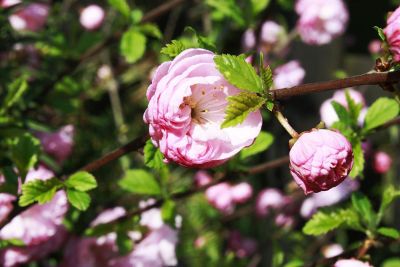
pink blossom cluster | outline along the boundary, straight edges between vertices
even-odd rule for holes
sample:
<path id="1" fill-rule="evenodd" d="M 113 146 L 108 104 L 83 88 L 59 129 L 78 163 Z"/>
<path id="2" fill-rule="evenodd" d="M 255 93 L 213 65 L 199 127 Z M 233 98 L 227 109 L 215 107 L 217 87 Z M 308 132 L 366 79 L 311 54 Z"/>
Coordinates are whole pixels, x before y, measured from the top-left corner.
<path id="1" fill-rule="evenodd" d="M 362 109 L 359 115 L 358 119 L 358 123 L 360 126 L 364 124 L 364 119 L 368 109 L 364 97 L 360 92 L 355 90 L 351 88 L 347 88 L 349 89 L 336 91 L 331 98 L 323 102 L 320 108 L 320 113 L 321 119 L 327 127 L 332 127 L 333 123 L 339 120 L 339 118 L 335 110 L 332 105 L 332 101 L 335 101 L 343 106 L 348 110 L 348 103 L 346 97 L 346 93 L 348 93 L 350 97 L 356 104 L 362 104 Z"/>
<path id="2" fill-rule="evenodd" d="M 83 28 L 90 31 L 98 29 L 102 24 L 104 20 L 105 16 L 105 13 L 103 8 L 97 5 L 93 4 L 88 6 L 87 6 L 81 11 L 80 18 L 80 24 L 81 24 Z"/>
<path id="3" fill-rule="evenodd" d="M 240 124 L 235 126 L 221 129 L 221 125 L 224 120 L 227 103 L 226 97 L 240 93 L 240 91 L 227 82 L 222 75 L 216 68 L 214 61 L 214 54 L 208 50 L 200 49 L 186 49 L 172 61 L 165 62 L 159 66 L 154 75 L 152 82 L 147 91 L 148 107 L 144 115 L 144 120 L 149 126 L 149 131 L 153 144 L 159 148 L 167 161 L 172 161 L 187 167 L 213 167 L 223 163 L 236 154 L 243 148 L 250 145 L 259 134 L 263 122 L 259 111 L 253 112 Z"/>
<path id="4" fill-rule="evenodd" d="M 17 9 L 14 13 L 9 16 L 9 21 L 11 25 L 15 30 L 20 31 L 37 31 L 43 28 L 47 20 L 49 13 L 49 5 L 42 3 L 32 3 Z"/>
<path id="5" fill-rule="evenodd" d="M 347 177 L 351 170 L 353 165 L 353 154 L 351 145 L 347 139 L 339 132 L 323 129 L 314 129 L 309 132 L 302 133 L 289 152 L 290 162 L 289 166 L 292 175 L 296 183 L 303 189 L 305 194 L 314 193 L 328 190 L 340 184 Z"/>
<path id="6" fill-rule="evenodd" d="M 262 24 L 260 34 L 260 43 L 259 47 L 256 47 L 257 43 L 256 42 L 257 40 L 256 35 L 253 29 L 247 29 L 244 33 L 242 37 L 242 47 L 244 51 L 248 51 L 253 49 L 257 49 L 261 51 L 266 53 L 275 47 L 280 45 L 286 41 L 287 35 L 285 28 L 281 25 L 271 20 L 267 20 Z"/>
<path id="7" fill-rule="evenodd" d="M 8 267 L 18 266 L 25 263 L 42 258 L 61 247 L 66 237 L 66 230 L 62 223 L 68 208 L 67 198 L 65 192 L 59 190 L 50 202 L 42 205 L 37 204 L 32 206 L 15 217 L 0 230 L 0 239 L 17 239 L 23 241 L 24 247 L 12 247 L 0 250 L 0 262 L 1 266 Z M 52 172 L 41 165 L 38 170 L 32 170 L 27 174 L 26 182 L 38 179 L 47 180 L 54 176 Z M 0 210 L 4 208 L 3 203 L 1 204 Z"/>
<path id="8" fill-rule="evenodd" d="M 253 191 L 251 185 L 246 182 L 244 182 L 234 185 L 224 182 L 223 182 L 210 187 L 205 191 L 205 195 L 210 204 L 224 214 L 231 214 L 234 210 L 236 205 L 244 203 L 248 201 L 252 197 Z M 204 186 L 212 182 L 212 178 L 208 173 L 204 171 L 198 171 L 195 175 L 194 179 L 197 186 Z"/>
<path id="9" fill-rule="evenodd" d="M 385 34 L 388 45 L 393 57 L 393 59 L 396 63 L 400 61 L 400 7 L 399 7 L 392 13 L 390 15 L 387 20 L 387 25 L 384 29 L 384 34 Z"/>
<path id="10" fill-rule="evenodd" d="M 234 252 L 235 256 L 239 258 L 245 258 L 253 255 L 257 250 L 258 245 L 257 244 L 256 240 L 253 239 L 248 237 L 244 237 L 239 231 L 234 230 L 229 233 L 228 240 L 228 249 Z"/>
<path id="11" fill-rule="evenodd" d="M 303 41 L 308 44 L 315 45 L 321 45 L 329 43 L 336 37 L 344 33 L 345 31 L 349 16 L 346 6 L 342 0 L 297 0 L 295 7 L 296 12 L 299 16 L 297 23 L 297 29 Z"/>
<path id="12" fill-rule="evenodd" d="M 273 83 L 274 83 L 273 87 L 276 89 L 287 88 L 291 87 L 296 86 L 302 83 L 305 76 L 305 70 L 301 67 L 300 62 L 296 60 L 292 60 L 285 64 L 278 67 L 274 69 Z"/>

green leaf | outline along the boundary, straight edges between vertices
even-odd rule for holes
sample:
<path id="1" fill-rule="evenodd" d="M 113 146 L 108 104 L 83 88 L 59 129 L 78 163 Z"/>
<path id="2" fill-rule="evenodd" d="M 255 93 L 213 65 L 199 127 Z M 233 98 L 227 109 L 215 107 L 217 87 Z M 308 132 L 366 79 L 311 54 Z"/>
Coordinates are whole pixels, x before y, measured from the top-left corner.
<path id="1" fill-rule="evenodd" d="M 140 59 L 143 56 L 146 49 L 146 44 L 147 40 L 145 35 L 136 29 L 134 28 L 130 28 L 129 30 L 124 33 L 121 39 L 120 48 L 121 53 L 124 57 L 127 62 L 129 63 L 133 63 Z"/>
<path id="2" fill-rule="evenodd" d="M 267 67 L 261 66 L 260 71 L 260 76 L 262 80 L 263 87 L 263 91 L 264 91 L 268 92 L 272 86 L 273 84 L 273 76 L 271 68 L 268 65 Z"/>
<path id="3" fill-rule="evenodd" d="M 346 101 L 348 105 L 348 113 L 350 117 L 352 125 L 355 126 L 359 125 L 358 124 L 358 119 L 362 108 L 362 104 L 361 103 L 357 104 L 351 96 L 348 89 L 345 92 Z"/>
<path id="4" fill-rule="evenodd" d="M 161 189 L 159 184 L 152 174 L 144 170 L 140 169 L 133 169 L 127 171 L 125 175 L 118 183 L 122 188 L 130 192 L 139 194 L 154 195 L 161 195 Z"/>
<path id="5" fill-rule="evenodd" d="M 382 227 L 378 229 L 378 233 L 384 236 L 389 237 L 395 239 L 399 239 L 400 237 L 400 233 L 397 229 L 386 227 Z"/>
<path id="6" fill-rule="evenodd" d="M 364 127 L 364 131 L 369 131 L 373 129 L 382 125 L 388 121 L 394 118 L 398 115 L 399 111 L 399 104 L 394 99 L 384 98 L 386 97 L 381 97 L 372 104 L 368 110 L 365 119 Z"/>
<path id="7" fill-rule="evenodd" d="M 132 11 L 130 15 L 132 23 L 133 24 L 137 24 L 141 21 L 143 16 L 143 12 L 141 10 L 137 9 L 136 9 Z"/>
<path id="8" fill-rule="evenodd" d="M 161 170 L 166 167 L 163 161 L 163 156 L 159 149 L 154 146 L 151 140 L 148 140 L 144 148 L 144 162 L 147 167 L 152 168 L 157 170 Z"/>
<path id="9" fill-rule="evenodd" d="M 163 221 L 167 223 L 172 226 L 174 226 L 175 222 L 176 208 L 176 204 L 173 200 L 167 199 L 163 204 L 161 208 L 161 213 Z"/>
<path id="10" fill-rule="evenodd" d="M 28 205 L 36 201 L 40 204 L 43 204 L 50 201 L 54 196 L 57 190 L 62 187 L 62 183 L 56 178 L 53 178 L 48 180 L 39 180 L 39 179 L 28 182 L 22 185 L 22 194 L 19 200 L 19 205 L 23 207 Z"/>
<path id="11" fill-rule="evenodd" d="M 126 0 L 108 0 L 108 2 L 111 6 L 117 10 L 126 17 L 129 18 L 130 14 L 130 8 Z"/>
<path id="12" fill-rule="evenodd" d="M 372 27 L 376 30 L 380 38 L 383 42 L 386 42 L 386 37 L 384 33 L 383 29 L 377 26 Z"/>
<path id="13" fill-rule="evenodd" d="M 267 8 L 270 2 L 270 0 L 251 0 L 252 8 L 254 16 L 261 12 Z"/>
<path id="14" fill-rule="evenodd" d="M 382 265 L 381 267 L 399 267 L 400 265 L 400 258 L 391 258 L 386 260 L 385 260 Z"/>
<path id="15" fill-rule="evenodd" d="M 353 153 L 354 157 L 353 166 L 349 176 L 354 178 L 358 176 L 362 176 L 363 174 L 364 166 L 365 162 L 364 153 L 362 149 L 361 139 L 357 141 L 353 141 L 352 144 Z"/>
<path id="16" fill-rule="evenodd" d="M 162 35 L 163 36 L 157 25 L 152 23 L 147 23 L 140 26 L 141 33 L 142 31 L 146 36 L 151 36 L 158 39 L 162 39 Z"/>
<path id="17" fill-rule="evenodd" d="M 109 223 L 103 223 L 90 228 L 88 228 L 86 229 L 84 234 L 87 236 L 95 236 L 97 237 L 102 236 L 115 231 L 115 224 Z"/>
<path id="18" fill-rule="evenodd" d="M 340 226 L 344 225 L 350 228 L 358 230 L 362 228 L 359 223 L 359 218 L 357 214 L 354 210 L 350 209 L 344 209 L 335 211 L 329 213 L 327 212 L 320 211 L 314 214 L 312 218 L 307 222 L 303 229 L 303 232 L 308 235 L 321 235 L 340 227 Z"/>
<path id="19" fill-rule="evenodd" d="M 261 78 L 257 74 L 255 70 L 252 65 L 245 61 L 244 56 L 239 56 L 229 55 L 223 54 L 225 55 L 219 55 L 214 57 L 214 61 L 217 68 L 227 81 L 238 88 L 244 90 L 251 92 L 259 93 L 263 93 L 263 84 Z"/>
<path id="20" fill-rule="evenodd" d="M 172 40 L 172 42 L 163 47 L 160 52 L 161 53 L 170 57 L 173 58 L 180 54 L 182 52 L 188 48 L 184 45 L 184 43 L 178 40 Z"/>
<path id="21" fill-rule="evenodd" d="M 356 193 L 353 193 L 351 198 L 352 204 L 354 208 L 359 214 L 360 216 L 366 223 L 370 228 L 374 228 L 376 225 L 376 214 L 372 207 L 372 205 L 370 201 L 366 196 L 359 192 L 354 192 Z"/>
<path id="22" fill-rule="evenodd" d="M 302 267 L 304 266 L 304 262 L 303 261 L 299 259 L 294 259 L 296 260 L 293 260 L 284 265 L 284 267 Z"/>
<path id="23" fill-rule="evenodd" d="M 199 35 L 195 29 L 193 27 L 187 26 L 186 28 L 185 26 L 184 32 L 187 33 L 187 32 L 191 34 L 196 38 L 197 42 L 199 48 L 203 48 L 212 51 L 216 51 L 216 47 L 214 43 L 208 38 L 204 36 Z"/>
<path id="24" fill-rule="evenodd" d="M 117 232 L 116 244 L 117 244 L 119 254 L 121 255 L 125 255 L 127 254 L 133 250 L 133 240 L 129 237 L 127 233 L 118 231 L 120 232 Z"/>
<path id="25" fill-rule="evenodd" d="M 20 173 L 21 177 L 25 178 L 26 173 L 35 165 L 38 161 L 40 150 L 40 141 L 29 133 L 26 133 L 17 137 L 11 141 L 11 158 L 16 165 Z"/>
<path id="26" fill-rule="evenodd" d="M 25 245 L 23 241 L 24 240 L 16 239 L 1 239 L 0 242 L 0 249 L 4 249 L 10 247 L 23 247 Z"/>
<path id="27" fill-rule="evenodd" d="M 225 18 L 229 18 L 236 22 L 239 26 L 245 26 L 246 22 L 243 17 L 242 11 L 239 7 L 234 0 L 206 0 L 206 4 L 215 9 L 215 12 L 220 13 L 216 15 L 219 17 Z"/>
<path id="28" fill-rule="evenodd" d="M 74 189 L 80 191 L 88 191 L 93 189 L 97 187 L 97 183 L 95 177 L 91 174 L 87 172 L 81 171 L 76 173 L 75 173 L 68 178 L 65 182 L 66 186 Z"/>
<path id="29" fill-rule="evenodd" d="M 68 188 L 67 191 L 67 196 L 68 200 L 72 206 L 81 211 L 85 211 L 90 205 L 91 199 L 88 193 L 75 190 L 76 189 Z"/>
<path id="30" fill-rule="evenodd" d="M 273 142 L 274 140 L 274 136 L 270 133 L 262 131 L 255 140 L 253 144 L 252 145 L 241 150 L 240 154 L 240 158 L 243 159 L 254 155 L 262 152 L 268 149 Z"/>
<path id="31" fill-rule="evenodd" d="M 3 114 L 11 107 L 21 99 L 28 89 L 28 84 L 25 77 L 21 77 L 19 78 L 18 78 L 9 85 L 8 88 L 6 97 L 0 111 L 0 114 Z"/>
<path id="32" fill-rule="evenodd" d="M 332 105 L 336 113 L 337 114 L 340 121 L 347 125 L 351 125 L 351 118 L 348 112 L 345 107 L 340 104 L 339 103 L 335 101 L 331 101 L 331 105 Z"/>
<path id="33" fill-rule="evenodd" d="M 221 128 L 225 128 L 229 127 L 234 126 L 243 122 L 250 113 L 256 111 L 261 108 L 266 101 L 264 98 L 260 97 L 255 94 L 247 92 L 242 92 L 237 95 L 227 97 L 228 103 L 225 112 L 225 116 L 224 121 L 221 126 Z"/>
<path id="34" fill-rule="evenodd" d="M 400 197 L 400 190 L 396 190 L 393 185 L 389 185 L 384 191 L 382 195 L 382 199 L 378 214 L 378 223 L 379 223 L 384 213 L 389 206 L 395 199 Z"/>

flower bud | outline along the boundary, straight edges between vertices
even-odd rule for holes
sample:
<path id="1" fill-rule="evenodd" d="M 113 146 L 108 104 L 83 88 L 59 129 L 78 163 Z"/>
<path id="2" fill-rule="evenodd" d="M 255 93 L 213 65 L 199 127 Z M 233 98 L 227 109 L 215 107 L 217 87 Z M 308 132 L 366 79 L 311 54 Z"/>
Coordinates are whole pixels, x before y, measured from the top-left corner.
<path id="1" fill-rule="evenodd" d="M 338 185 L 345 179 L 352 169 L 353 163 L 353 154 L 351 145 L 343 135 L 334 131 L 323 129 L 315 129 L 310 132 L 302 133 L 291 149 L 289 154 L 290 160 L 290 170 L 293 177 L 297 184 L 303 189 L 305 194 L 316 192 L 325 191 Z"/>
<path id="2" fill-rule="evenodd" d="M 376 153 L 375 154 L 373 160 L 373 169 L 378 173 L 383 174 L 387 172 L 391 168 L 392 160 L 390 156 L 390 155 L 385 152 L 381 151 L 380 151 Z"/>
<path id="3" fill-rule="evenodd" d="M 80 15 L 80 24 L 87 30 L 95 30 L 99 28 L 102 24 L 104 20 L 105 14 L 103 8 L 97 5 L 89 5 L 83 9 Z"/>
<path id="4" fill-rule="evenodd" d="M 275 44 L 280 41 L 281 38 L 285 36 L 285 29 L 280 25 L 273 21 L 265 21 L 262 26 L 261 28 L 260 37 L 262 42 L 268 44 Z"/>
<path id="5" fill-rule="evenodd" d="M 254 49 L 256 45 L 256 37 L 253 29 L 248 29 L 243 33 L 242 40 L 242 47 L 243 51 L 248 51 Z"/>
<path id="6" fill-rule="evenodd" d="M 355 259 L 343 259 L 336 262 L 333 267 L 374 267 L 368 263 L 363 262 Z"/>
<path id="7" fill-rule="evenodd" d="M 245 182 L 243 182 L 231 187 L 231 195 L 234 202 L 239 203 L 244 203 L 250 199 L 253 193 L 253 190 L 250 184 Z"/>
<path id="8" fill-rule="evenodd" d="M 325 258 L 329 258 L 334 257 L 340 255 L 344 251 L 342 246 L 339 244 L 329 244 L 331 245 L 327 245 L 322 248 L 322 253 Z"/>
<path id="9" fill-rule="evenodd" d="M 72 152 L 73 145 L 74 141 L 74 136 L 75 130 L 73 125 L 67 125 L 52 133 L 41 132 L 37 134 L 38 137 L 41 141 L 44 151 L 49 154 L 53 156 L 60 162 L 66 160 Z"/>
<path id="10" fill-rule="evenodd" d="M 368 46 L 368 49 L 371 54 L 379 54 L 382 50 L 381 46 L 382 44 L 381 40 L 375 39 L 371 41 Z"/>
<path id="11" fill-rule="evenodd" d="M 194 182 L 197 187 L 201 187 L 206 185 L 212 182 L 212 177 L 205 171 L 197 171 L 194 177 Z"/>
<path id="12" fill-rule="evenodd" d="M 400 7 L 399 7 L 388 17 L 387 21 L 387 25 L 384 31 L 389 47 L 390 52 L 391 51 L 393 58 L 394 61 L 399 62 L 400 60 Z"/>
<path id="13" fill-rule="evenodd" d="M 278 209 L 282 207 L 285 203 L 285 197 L 280 190 L 272 188 L 268 188 L 263 190 L 258 194 L 256 202 L 256 212 L 258 216 L 267 216 L 270 212 L 270 210 L 274 209 Z"/>
<path id="14" fill-rule="evenodd" d="M 235 204 L 232 198 L 231 191 L 231 186 L 227 183 L 219 183 L 219 184 L 212 186 L 207 189 L 205 193 L 206 197 L 210 204 L 220 211 L 224 214 L 229 214 L 233 212 L 235 205 Z"/>

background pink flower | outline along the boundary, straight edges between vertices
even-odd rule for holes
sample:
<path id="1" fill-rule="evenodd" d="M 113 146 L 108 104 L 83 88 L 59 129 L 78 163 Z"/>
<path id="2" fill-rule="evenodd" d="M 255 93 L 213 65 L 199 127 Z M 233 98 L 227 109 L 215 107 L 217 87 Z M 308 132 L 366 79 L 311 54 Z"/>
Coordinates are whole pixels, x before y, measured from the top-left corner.
<path id="1" fill-rule="evenodd" d="M 80 15 L 80 22 L 83 27 L 88 30 L 94 30 L 99 28 L 102 24 L 104 20 L 105 14 L 105 13 L 102 7 L 93 4 L 88 6 L 83 9 Z"/>
<path id="2" fill-rule="evenodd" d="M 371 267 L 373 266 L 368 263 L 364 262 L 354 259 L 343 259 L 336 262 L 333 267 Z"/>
<path id="3" fill-rule="evenodd" d="M 45 152 L 53 156 L 60 162 L 64 161 L 69 157 L 72 152 L 73 147 L 75 130 L 73 125 L 66 125 L 61 128 L 57 131 L 52 133 L 48 133 L 44 132 L 37 133 L 38 138 L 41 140 L 42 145 Z"/>
<path id="4" fill-rule="evenodd" d="M 272 188 L 268 188 L 263 190 L 258 194 L 256 201 L 256 211 L 257 215 L 262 216 L 267 216 L 271 211 L 280 209 L 280 208 L 284 206 L 286 202 L 286 198 L 280 190 Z"/>
<path id="5" fill-rule="evenodd" d="M 278 89 L 291 87 L 296 86 L 302 83 L 305 76 L 305 71 L 297 60 L 293 60 L 291 61 L 278 67 L 274 70 L 274 76 L 273 80 L 274 84 L 274 88 Z"/>
<path id="6" fill-rule="evenodd" d="M 392 163 L 392 159 L 390 155 L 383 151 L 379 151 L 375 153 L 373 159 L 373 169 L 378 173 L 383 174 L 389 171 L 391 167 Z"/>
<path id="7" fill-rule="evenodd" d="M 31 3 L 17 10 L 16 12 L 9 16 L 9 21 L 11 25 L 15 30 L 20 31 L 25 31 L 23 30 L 32 31 L 37 31 L 41 29 L 45 25 L 48 15 L 49 11 L 49 7 L 47 4 L 37 3 Z"/>
<path id="8" fill-rule="evenodd" d="M 386 39 L 389 45 L 389 48 L 393 56 L 394 61 L 398 62 L 399 60 L 400 62 L 400 7 L 399 7 L 388 17 L 387 21 L 387 25 L 384 29 L 384 34 L 385 32 Z"/>

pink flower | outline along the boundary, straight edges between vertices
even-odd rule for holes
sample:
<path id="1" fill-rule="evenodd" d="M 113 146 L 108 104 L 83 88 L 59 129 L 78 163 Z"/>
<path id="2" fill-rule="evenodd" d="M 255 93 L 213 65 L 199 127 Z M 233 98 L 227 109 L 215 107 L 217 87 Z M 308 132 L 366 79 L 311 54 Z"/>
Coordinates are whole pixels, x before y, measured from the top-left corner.
<path id="1" fill-rule="evenodd" d="M 286 202 L 286 198 L 285 197 L 280 190 L 272 188 L 268 188 L 263 190 L 258 194 L 256 202 L 256 211 L 257 215 L 261 216 L 266 216 L 271 212 L 269 211 L 279 209 L 284 206 Z"/>
<path id="2" fill-rule="evenodd" d="M 378 173 L 383 174 L 389 171 L 390 167 L 391 169 L 392 160 L 390 156 L 390 155 L 385 152 L 381 151 L 375 153 L 373 160 L 373 169 Z"/>
<path id="3" fill-rule="evenodd" d="M 47 4 L 37 3 L 33 3 L 25 6 L 17 11 L 13 14 L 9 16 L 9 21 L 11 25 L 15 30 L 20 31 L 37 31 L 41 29 L 45 25 L 48 15 L 49 11 L 49 7 Z"/>
<path id="4" fill-rule="evenodd" d="M 199 171 L 195 173 L 194 179 L 195 185 L 198 187 L 202 187 L 212 182 L 212 177 L 205 171 Z"/>
<path id="5" fill-rule="evenodd" d="M 44 151 L 49 154 L 53 156 L 60 162 L 64 161 L 69 157 L 72 152 L 73 145 L 74 141 L 74 136 L 75 130 L 73 125 L 66 125 L 61 128 L 57 131 L 52 133 L 41 132 L 37 134 L 38 137 L 41 141 Z"/>
<path id="6" fill-rule="evenodd" d="M 343 259 L 336 262 L 333 267 L 374 267 L 368 263 L 363 262 L 355 259 Z"/>
<path id="7" fill-rule="evenodd" d="M 289 154 L 290 160 L 290 171 L 297 184 L 303 189 L 305 194 L 316 192 L 325 191 L 340 184 L 345 179 L 352 169 L 353 163 L 353 155 L 351 145 L 343 135 L 334 131 L 323 129 L 315 129 L 309 132 L 302 133 L 291 149 Z"/>
<path id="8" fill-rule="evenodd" d="M 261 40 L 264 43 L 271 44 L 275 44 L 281 40 L 285 35 L 285 29 L 280 25 L 273 21 L 265 21 L 262 26 L 260 34 Z"/>
<path id="9" fill-rule="evenodd" d="M 144 116 L 144 120 L 149 126 L 150 135 L 153 142 L 165 156 L 166 160 L 170 160 L 187 167 L 212 167 L 222 164 L 245 147 L 251 145 L 259 133 L 262 125 L 262 119 L 259 111 L 251 113 L 244 122 L 236 126 L 220 129 L 225 116 L 224 112 L 227 105 L 226 96 L 239 94 L 239 90 L 228 83 L 215 67 L 213 52 L 202 49 L 189 49 L 184 51 L 172 61 L 166 62 L 159 66 L 147 91 L 147 96 L 149 104 Z"/>
<path id="10" fill-rule="evenodd" d="M 323 254 L 325 258 L 329 258 L 337 256 L 344 252 L 344 251 L 343 247 L 339 244 L 329 244 L 331 245 L 327 245 L 322 248 L 322 254 Z"/>
<path id="11" fill-rule="evenodd" d="M 0 224 L 7 218 L 8 214 L 12 211 L 13 207 L 12 202 L 16 200 L 16 197 L 13 195 L 6 193 L 0 193 Z"/>
<path id="12" fill-rule="evenodd" d="M 358 181 L 347 177 L 344 181 L 337 186 L 330 189 L 326 191 L 321 192 L 312 194 L 306 199 L 304 201 L 301 206 L 300 213 L 304 218 L 308 218 L 312 216 L 316 212 L 319 207 L 331 206 L 344 200 L 349 197 L 352 192 L 358 189 L 359 185 Z"/>
<path id="13" fill-rule="evenodd" d="M 163 218 L 162 220 L 161 210 L 158 208 L 153 208 L 142 213 L 141 215 L 140 224 L 149 228 L 153 230 L 158 229 L 164 225 Z M 149 206 L 155 203 L 155 199 L 147 199 L 149 200 L 139 202 L 139 206 L 140 208 L 144 208 Z"/>
<path id="14" fill-rule="evenodd" d="M 297 22 L 297 28 L 302 39 L 305 43 L 313 45 L 321 45 L 329 43 L 331 40 L 340 35 L 345 31 L 349 15 L 346 7 L 342 0 L 298 0 L 296 3 L 295 9 L 299 16 L 300 16 Z"/>
<path id="15" fill-rule="evenodd" d="M 220 183 L 218 184 L 210 187 L 206 190 L 205 194 L 207 199 L 210 203 L 213 206 L 224 214 L 228 214 L 232 213 L 235 207 L 235 204 L 231 194 L 231 186 L 227 183 Z"/>
<path id="16" fill-rule="evenodd" d="M 368 49 L 371 54 L 379 54 L 382 50 L 381 46 L 382 44 L 381 40 L 375 39 L 371 41 L 368 46 Z"/>
<path id="17" fill-rule="evenodd" d="M 93 227 L 94 227 L 101 224 L 106 224 L 116 220 L 126 214 L 126 210 L 122 207 L 117 207 L 113 208 L 105 210 L 98 215 L 91 223 L 90 226 Z"/>
<path id="18" fill-rule="evenodd" d="M 102 24 L 104 20 L 105 14 L 103 8 L 97 5 L 93 4 L 88 6 L 83 9 L 80 15 L 80 23 L 85 29 L 90 30 L 94 30 L 99 28 Z"/>
<path id="19" fill-rule="evenodd" d="M 242 36 L 242 47 L 243 51 L 248 51 L 254 49 L 256 45 L 256 38 L 255 33 L 253 29 L 247 29 Z"/>
<path id="20" fill-rule="evenodd" d="M 348 92 L 350 97 L 356 104 L 360 104 L 364 107 L 360 113 L 358 120 L 359 125 L 362 125 L 367 111 L 366 104 L 364 97 L 360 92 L 351 88 L 347 88 L 349 89 L 336 91 L 333 95 L 333 97 L 323 102 L 320 108 L 320 113 L 321 119 L 327 127 L 332 127 L 333 123 L 339 120 L 335 110 L 332 105 L 332 101 L 336 101 L 347 109 L 348 105 L 346 97 L 346 91 Z"/>
<path id="21" fill-rule="evenodd" d="M 246 182 L 241 182 L 243 183 L 240 183 L 231 187 L 230 191 L 231 191 L 232 200 L 236 203 L 244 203 L 248 201 L 252 196 L 253 192 L 253 190 L 250 184 Z"/>
<path id="22" fill-rule="evenodd" d="M 0 0 L 0 7 L 5 8 L 7 8 L 21 3 L 21 0 Z"/>
<path id="23" fill-rule="evenodd" d="M 388 17 L 387 21 L 387 25 L 385 29 L 384 30 L 385 36 L 386 34 L 386 39 L 389 45 L 389 48 L 393 56 L 394 61 L 398 62 L 399 60 L 400 62 L 400 8 L 398 8 Z"/>
<path id="24" fill-rule="evenodd" d="M 31 169 L 26 175 L 24 183 L 30 182 L 38 179 L 41 180 L 48 180 L 55 176 L 54 172 L 48 169 L 44 166 L 43 165 L 39 165 L 37 169 Z"/>
<path id="25" fill-rule="evenodd" d="M 291 214 L 285 213 L 279 213 L 275 218 L 275 224 L 280 227 L 286 228 L 290 228 L 294 223 L 295 222 L 294 218 Z"/>
<path id="26" fill-rule="evenodd" d="M 280 66 L 274 70 L 274 88 L 278 89 L 291 87 L 296 86 L 302 83 L 305 76 L 305 71 L 297 60 L 293 60 L 281 66 Z"/>
<path id="27" fill-rule="evenodd" d="M 250 238 L 244 237 L 237 231 L 231 231 L 228 238 L 228 248 L 233 251 L 238 258 L 243 258 L 248 257 L 254 254 L 257 250 L 257 243 L 254 239 Z"/>

